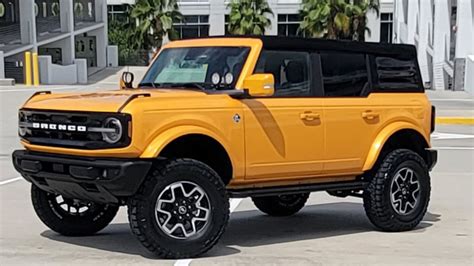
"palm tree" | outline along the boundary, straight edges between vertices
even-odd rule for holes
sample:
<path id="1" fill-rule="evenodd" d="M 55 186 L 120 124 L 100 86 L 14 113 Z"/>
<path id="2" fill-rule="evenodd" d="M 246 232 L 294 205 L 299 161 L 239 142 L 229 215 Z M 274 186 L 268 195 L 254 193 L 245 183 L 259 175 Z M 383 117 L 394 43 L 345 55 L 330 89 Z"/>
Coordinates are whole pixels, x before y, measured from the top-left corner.
<path id="1" fill-rule="evenodd" d="M 230 34 L 241 35 L 263 35 L 265 32 L 265 28 L 271 25 L 271 22 L 267 15 L 274 15 L 266 0 L 232 0 L 228 6 L 230 9 L 229 19 L 228 30 Z"/>
<path id="2" fill-rule="evenodd" d="M 322 37 L 330 39 L 349 39 L 363 41 L 365 40 L 365 31 L 369 29 L 366 26 L 367 20 L 366 13 L 370 10 L 374 10 L 378 13 L 379 0 L 303 0 L 302 7 L 300 15 L 303 19 L 300 25 L 300 30 L 310 37 Z"/>
<path id="3" fill-rule="evenodd" d="M 166 35 L 172 38 L 176 37 L 176 33 L 173 28 L 173 21 L 178 21 L 182 20 L 182 15 L 179 11 L 177 0 L 137 0 L 135 5 L 132 6 L 131 15 L 136 21 L 136 33 L 135 40 L 144 50 L 150 50 L 161 46 L 163 38 Z"/>

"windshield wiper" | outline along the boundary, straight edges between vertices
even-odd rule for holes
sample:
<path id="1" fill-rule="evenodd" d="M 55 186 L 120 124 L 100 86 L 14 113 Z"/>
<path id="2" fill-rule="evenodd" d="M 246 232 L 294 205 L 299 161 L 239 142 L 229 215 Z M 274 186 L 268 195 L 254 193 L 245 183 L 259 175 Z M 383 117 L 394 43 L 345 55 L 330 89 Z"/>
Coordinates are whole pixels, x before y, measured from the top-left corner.
<path id="1" fill-rule="evenodd" d="M 155 88 L 161 84 L 149 82 L 144 82 L 146 83 L 141 83 L 137 86 L 140 87 L 151 87 Z"/>
<path id="2" fill-rule="evenodd" d="M 200 90 L 205 91 L 206 89 L 207 88 L 199 83 L 191 82 L 188 83 L 160 83 L 158 87 L 164 88 L 168 87 L 173 88 L 177 88 L 181 87 L 186 88 L 196 88 Z"/>

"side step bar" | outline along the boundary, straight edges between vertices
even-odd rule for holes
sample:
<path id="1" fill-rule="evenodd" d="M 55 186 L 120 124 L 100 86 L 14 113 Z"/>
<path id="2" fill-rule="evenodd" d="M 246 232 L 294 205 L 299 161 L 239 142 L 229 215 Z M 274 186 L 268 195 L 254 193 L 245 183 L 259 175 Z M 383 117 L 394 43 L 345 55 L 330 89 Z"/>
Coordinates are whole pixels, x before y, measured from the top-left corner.
<path id="1" fill-rule="evenodd" d="M 260 197 L 265 196 L 274 196 L 279 195 L 300 193 L 331 190 L 343 190 L 347 191 L 356 190 L 360 190 L 365 189 L 369 182 L 357 181 L 351 181 L 349 182 L 335 182 L 331 183 L 311 184 L 298 185 L 294 186 L 274 187 L 255 188 L 235 189 L 229 189 L 228 193 L 231 198 Z"/>

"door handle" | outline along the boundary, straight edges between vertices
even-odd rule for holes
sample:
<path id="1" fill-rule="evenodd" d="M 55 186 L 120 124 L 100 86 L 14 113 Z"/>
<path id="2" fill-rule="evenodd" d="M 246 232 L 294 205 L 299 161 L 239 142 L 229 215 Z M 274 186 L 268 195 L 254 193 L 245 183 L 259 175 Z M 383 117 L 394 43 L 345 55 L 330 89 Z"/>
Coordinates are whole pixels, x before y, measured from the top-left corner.
<path id="1" fill-rule="evenodd" d="M 301 113 L 300 115 L 300 119 L 308 121 L 313 121 L 319 119 L 320 119 L 320 115 L 316 113 L 308 112 L 304 112 L 306 113 Z"/>
<path id="2" fill-rule="evenodd" d="M 362 113 L 362 117 L 366 119 L 371 120 L 375 119 L 379 117 L 379 114 L 375 112 L 371 111 L 373 110 L 368 110 L 363 112 Z"/>

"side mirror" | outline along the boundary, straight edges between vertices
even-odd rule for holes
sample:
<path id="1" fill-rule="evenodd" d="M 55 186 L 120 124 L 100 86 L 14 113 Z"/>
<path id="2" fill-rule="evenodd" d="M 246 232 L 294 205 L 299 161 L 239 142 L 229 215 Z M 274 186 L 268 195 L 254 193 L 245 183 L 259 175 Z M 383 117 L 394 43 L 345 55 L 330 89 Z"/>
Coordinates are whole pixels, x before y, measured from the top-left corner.
<path id="1" fill-rule="evenodd" d="M 244 81 L 243 88 L 248 89 L 248 93 L 252 96 L 267 97 L 272 96 L 274 93 L 274 78 L 272 74 L 253 74 L 245 79 Z"/>
<path id="2" fill-rule="evenodd" d="M 124 72 L 123 72 L 121 77 L 120 84 L 120 88 L 123 89 L 133 89 L 134 74 L 130 72 L 126 71 Z"/>

